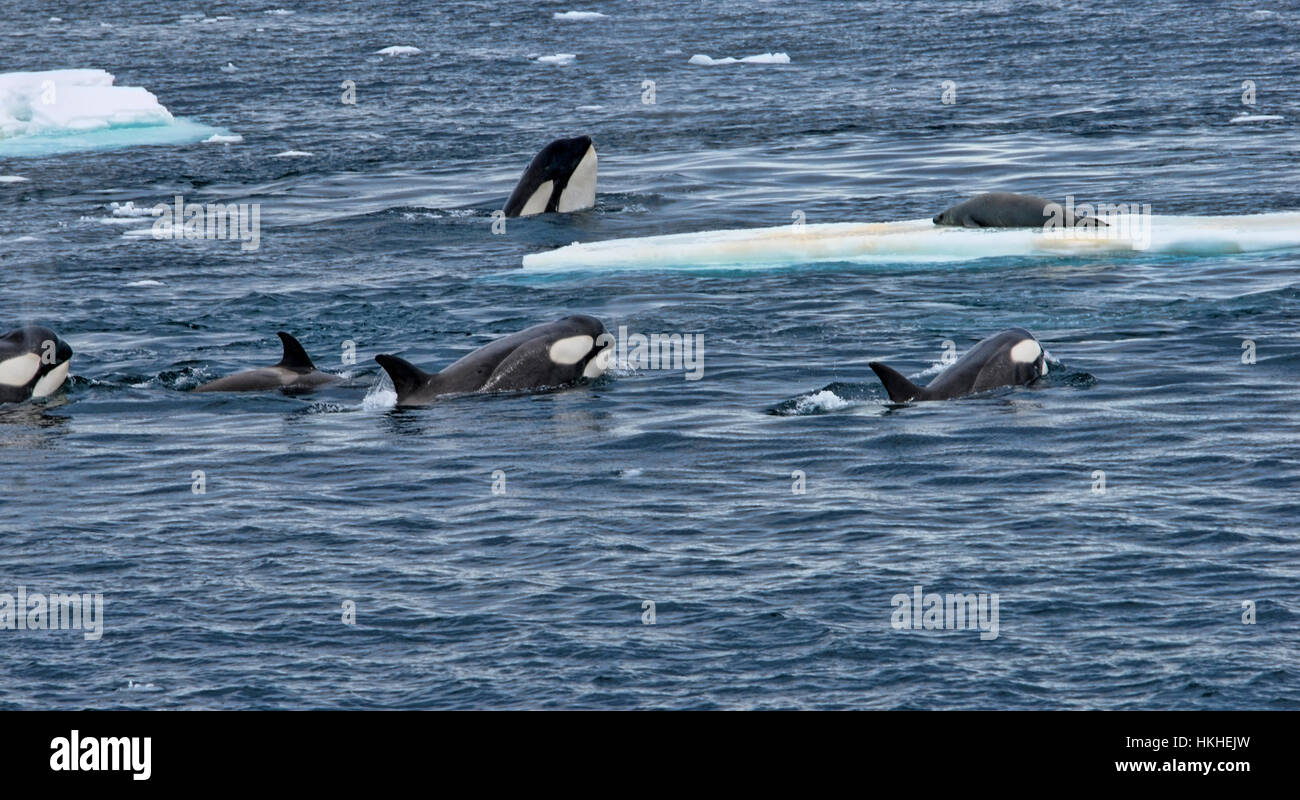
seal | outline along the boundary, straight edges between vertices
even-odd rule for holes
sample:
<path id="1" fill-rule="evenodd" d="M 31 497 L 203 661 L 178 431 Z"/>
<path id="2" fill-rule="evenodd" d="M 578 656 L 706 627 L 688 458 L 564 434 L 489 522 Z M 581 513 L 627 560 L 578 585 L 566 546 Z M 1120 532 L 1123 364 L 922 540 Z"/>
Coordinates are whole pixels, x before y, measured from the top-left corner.
<path id="1" fill-rule="evenodd" d="M 979 195 L 949 208 L 934 217 L 934 224 L 944 226 L 958 226 L 972 228 L 1010 228 L 1041 227 L 1051 224 L 1069 228 L 1078 227 L 1093 228 L 1106 226 L 1105 222 L 1095 217 L 1076 216 L 1059 203 L 1036 196 L 1002 192 L 993 192 Z"/>

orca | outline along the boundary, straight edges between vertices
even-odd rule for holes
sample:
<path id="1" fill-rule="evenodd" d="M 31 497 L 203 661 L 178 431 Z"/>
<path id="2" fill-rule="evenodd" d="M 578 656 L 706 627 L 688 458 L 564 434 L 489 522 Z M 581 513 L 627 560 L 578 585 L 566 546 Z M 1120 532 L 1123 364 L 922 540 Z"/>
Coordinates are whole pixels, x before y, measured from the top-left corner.
<path id="1" fill-rule="evenodd" d="M 979 195 L 949 208 L 934 217 L 932 221 L 936 225 L 981 228 L 1043 227 L 1050 222 L 1066 228 L 1082 227 L 1086 228 L 1107 227 L 1105 222 L 1094 217 L 1076 216 L 1062 205 L 1041 197 L 1003 192 L 993 192 Z"/>
<path id="2" fill-rule="evenodd" d="M 600 376 L 608 367 L 613 353 L 612 340 L 599 320 L 588 315 L 572 315 L 554 322 L 540 324 L 496 340 L 466 355 L 438 373 L 429 373 L 396 356 L 381 353 L 374 358 L 388 373 L 396 389 L 398 407 L 427 405 L 446 394 L 532 390 L 565 386 Z"/>
<path id="3" fill-rule="evenodd" d="M 304 393 L 313 391 L 325 385 L 342 381 L 342 377 L 319 371 L 315 366 L 300 343 L 287 332 L 276 332 L 283 344 L 283 355 L 281 361 L 272 366 L 247 370 L 208 382 L 196 388 L 195 392 L 229 392 L 260 391 L 277 389 L 287 393 Z"/>
<path id="4" fill-rule="evenodd" d="M 877 361 L 868 364 L 882 382 L 892 402 L 905 403 L 915 400 L 944 400 L 1001 387 L 1027 384 L 1048 373 L 1044 350 L 1032 334 L 1021 328 L 1011 328 L 984 338 L 924 387 L 917 386 L 899 372 Z"/>
<path id="5" fill-rule="evenodd" d="M 597 178 L 597 155 L 591 137 L 583 136 L 555 140 L 542 149 L 531 161 L 505 204 L 504 214 L 507 218 L 554 212 L 565 213 L 594 207 Z"/>
<path id="6" fill-rule="evenodd" d="M 20 402 L 34 398 L 39 399 L 53 394 L 67 379 L 73 349 L 51 329 L 40 326 L 27 326 L 9 331 L 0 337 L 0 403 Z"/>

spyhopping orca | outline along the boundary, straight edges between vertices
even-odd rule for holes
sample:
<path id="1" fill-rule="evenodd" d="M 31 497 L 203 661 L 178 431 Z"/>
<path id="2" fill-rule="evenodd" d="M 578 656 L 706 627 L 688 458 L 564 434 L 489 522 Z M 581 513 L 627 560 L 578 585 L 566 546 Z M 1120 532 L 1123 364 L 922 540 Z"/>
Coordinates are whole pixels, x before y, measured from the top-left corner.
<path id="1" fill-rule="evenodd" d="M 550 212 L 568 212 L 594 207 L 597 178 L 597 155 L 590 137 L 585 135 L 572 138 L 555 140 L 542 149 L 530 163 L 507 201 L 503 211 L 506 217 L 526 216 Z"/>

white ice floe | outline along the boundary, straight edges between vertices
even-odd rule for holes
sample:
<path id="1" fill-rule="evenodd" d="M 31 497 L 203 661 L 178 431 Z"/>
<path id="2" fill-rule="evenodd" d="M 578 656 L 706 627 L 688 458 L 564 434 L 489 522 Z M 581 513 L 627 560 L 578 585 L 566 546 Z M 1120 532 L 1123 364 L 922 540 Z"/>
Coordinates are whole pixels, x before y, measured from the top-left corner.
<path id="1" fill-rule="evenodd" d="M 690 64 L 711 66 L 738 63 L 769 64 L 790 64 L 790 59 L 787 53 L 773 53 L 769 52 L 740 58 L 729 57 L 715 59 L 707 55 L 699 54 L 694 55 L 688 60 Z"/>
<path id="2" fill-rule="evenodd" d="M 0 175 L 0 184 L 27 182 L 30 180 L 25 177 L 13 175 Z"/>
<path id="3" fill-rule="evenodd" d="M 113 217 L 125 217 L 129 218 L 154 216 L 153 210 L 153 206 L 146 207 L 136 206 L 133 201 L 127 201 L 123 203 L 111 202 L 108 207 Z"/>
<path id="4" fill-rule="evenodd" d="M 115 126 L 172 124 L 174 118 L 152 93 L 141 87 L 114 86 L 114 75 L 99 69 L 71 69 L 36 72 L 16 72 L 0 74 L 0 140 L 29 135 L 90 130 Z"/>
<path id="5" fill-rule="evenodd" d="M 1232 119 L 1231 123 L 1235 124 L 1264 122 L 1273 121 L 1281 121 L 1285 118 L 1280 115 L 1260 115 L 1242 114 Z"/>
<path id="6" fill-rule="evenodd" d="M 312 157 L 315 154 L 305 151 L 295 150 L 287 150 L 276 154 L 272 157 L 281 158 Z"/>
<path id="7" fill-rule="evenodd" d="M 587 21 L 608 18 L 607 15 L 599 12 L 581 11 L 568 11 L 564 12 L 555 12 L 552 17 L 557 20 L 562 20 Z"/>
<path id="8" fill-rule="evenodd" d="M 195 143 L 223 130 L 183 118 L 175 118 L 145 87 L 117 86 L 113 75 L 102 69 L 69 69 L 48 71 L 0 73 L 0 157 L 46 156 L 60 153 L 148 145 L 182 145 Z"/>
<path id="9" fill-rule="evenodd" d="M 576 54 L 564 53 L 560 53 L 554 55 L 540 56 L 535 60 L 539 63 L 547 63 L 561 65 L 566 65 L 572 63 L 576 58 Z"/>
<path id="10" fill-rule="evenodd" d="M 204 143 L 223 144 L 231 144 L 242 143 L 243 139 L 242 135 L 236 134 L 214 134 L 204 140 Z"/>
<path id="11" fill-rule="evenodd" d="M 227 73 L 233 73 L 238 71 L 238 67 L 236 67 L 232 62 L 228 62 L 227 65 L 220 67 L 220 71 Z"/>
<path id="12" fill-rule="evenodd" d="M 283 16 L 291 15 L 295 13 L 294 11 L 281 8 L 265 10 L 264 13 L 268 15 Z"/>
<path id="13" fill-rule="evenodd" d="M 161 281 L 149 279 L 145 280 L 136 281 L 125 284 L 129 288 L 144 287 L 148 287 L 165 286 L 166 284 Z"/>
<path id="14" fill-rule="evenodd" d="M 1098 233 L 1088 230 L 1061 236 L 1039 229 L 970 229 L 934 225 L 930 218 L 878 223 L 827 223 L 685 233 L 580 243 L 523 256 L 525 270 L 559 272 L 573 270 L 643 270 L 719 268 L 763 268 L 833 262 L 866 263 L 949 263 L 986 258 L 1027 257 L 1058 258 L 1139 255 L 1143 252 L 1209 256 L 1259 251 L 1300 249 L 1300 212 L 1289 211 L 1255 215 L 1219 216 L 1180 216 L 1121 214 L 1110 218 L 1110 227 Z"/>
<path id="15" fill-rule="evenodd" d="M 413 46 L 390 46 L 376 51 L 376 55 L 387 56 L 404 56 L 420 54 L 422 50 Z"/>

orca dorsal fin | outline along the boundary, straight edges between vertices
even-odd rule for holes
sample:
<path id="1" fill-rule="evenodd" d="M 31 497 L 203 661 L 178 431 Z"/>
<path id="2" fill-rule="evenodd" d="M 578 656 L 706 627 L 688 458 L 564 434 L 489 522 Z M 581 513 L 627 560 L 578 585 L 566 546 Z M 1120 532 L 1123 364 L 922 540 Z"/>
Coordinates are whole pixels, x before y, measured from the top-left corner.
<path id="1" fill-rule="evenodd" d="M 896 370 L 882 363 L 873 361 L 868 363 L 883 384 L 891 400 L 896 403 L 905 403 L 920 397 L 924 389 L 918 386 Z"/>
<path id="2" fill-rule="evenodd" d="M 310 372 L 316 369 L 313 363 L 303 347 L 293 336 L 286 332 L 281 331 L 276 333 L 283 343 L 283 355 L 281 360 L 276 366 L 302 373 Z"/>
<path id="3" fill-rule="evenodd" d="M 408 396 L 424 385 L 431 376 L 419 368 L 407 361 L 396 356 L 385 354 L 379 354 L 374 358 L 388 374 L 398 395 L 398 405 L 402 404 Z"/>

